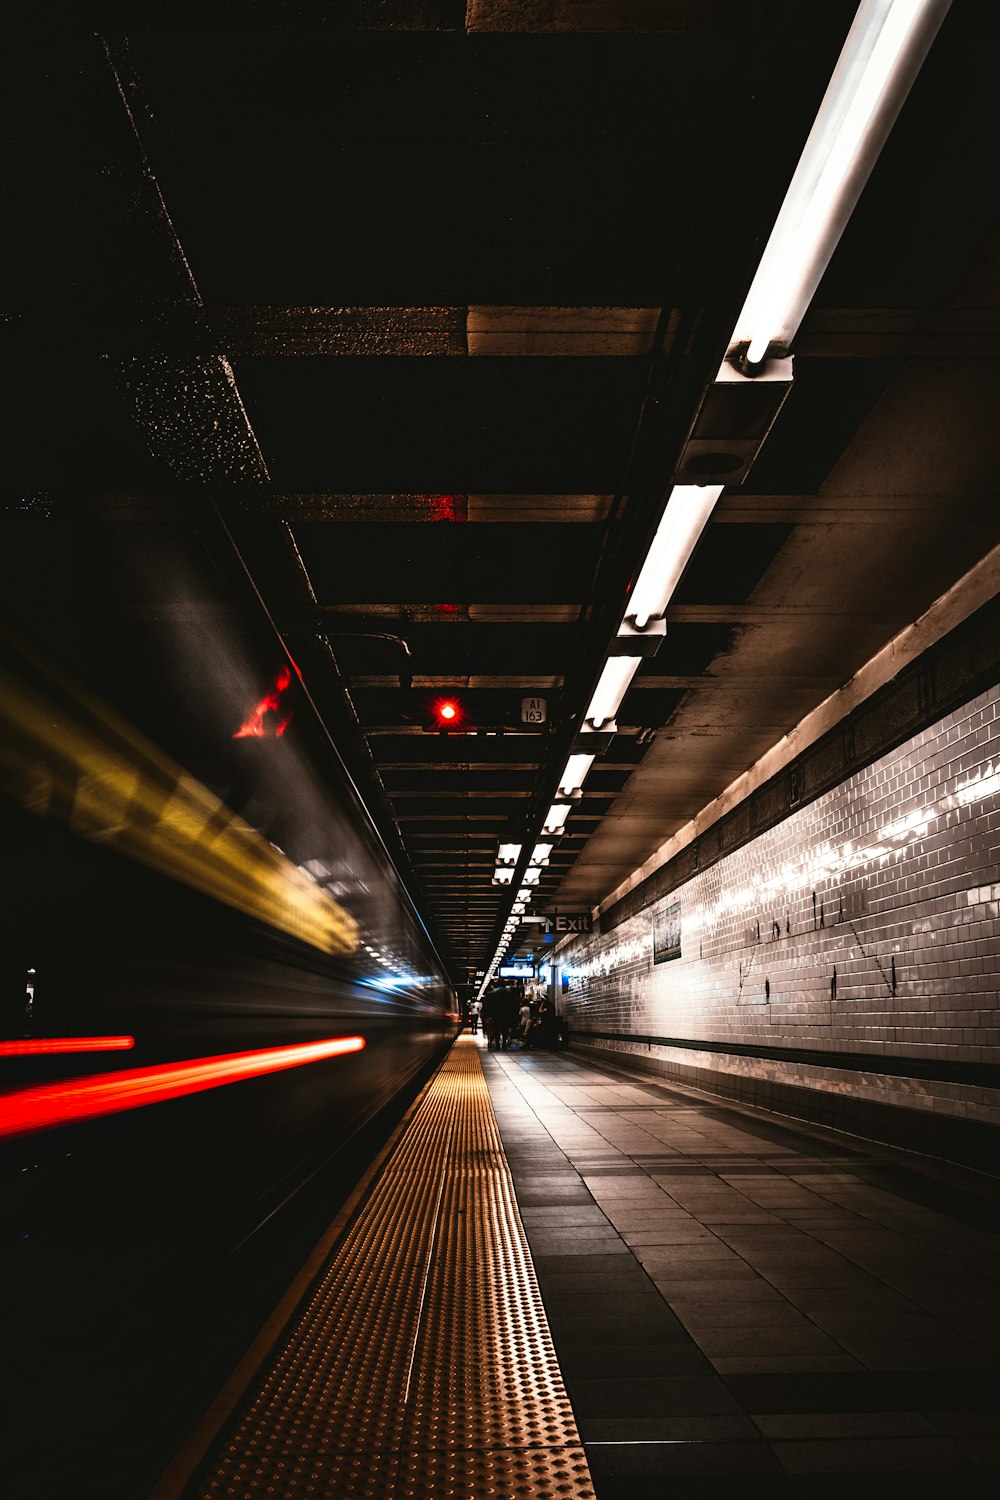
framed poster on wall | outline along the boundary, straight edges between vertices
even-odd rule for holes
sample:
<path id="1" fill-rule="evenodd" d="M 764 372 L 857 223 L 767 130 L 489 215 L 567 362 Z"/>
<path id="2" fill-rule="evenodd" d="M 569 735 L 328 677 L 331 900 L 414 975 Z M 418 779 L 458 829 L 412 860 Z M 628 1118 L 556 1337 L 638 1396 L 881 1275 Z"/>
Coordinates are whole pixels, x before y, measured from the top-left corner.
<path id="1" fill-rule="evenodd" d="M 653 917 L 653 958 L 655 964 L 681 958 L 681 901 L 674 901 L 654 908 Z"/>

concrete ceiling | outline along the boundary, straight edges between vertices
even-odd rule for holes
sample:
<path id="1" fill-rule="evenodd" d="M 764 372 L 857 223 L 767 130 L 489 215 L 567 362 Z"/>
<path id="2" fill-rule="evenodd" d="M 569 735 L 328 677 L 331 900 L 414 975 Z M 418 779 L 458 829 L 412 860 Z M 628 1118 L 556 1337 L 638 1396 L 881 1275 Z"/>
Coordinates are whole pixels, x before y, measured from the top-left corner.
<path id="1" fill-rule="evenodd" d="M 151 621 L 136 590 L 109 589 L 104 526 L 121 554 L 152 517 L 199 536 L 218 578 L 184 597 L 198 631 L 217 614 L 227 577 L 248 578 L 290 651 L 458 982 L 491 960 L 511 897 L 491 884 L 498 838 L 528 839 L 548 804 L 705 389 L 712 378 L 855 6 L 629 0 L 352 4 L 222 6 L 207 26 L 200 7 L 150 2 L 130 16 L 112 6 L 26 35 L 12 99 L 19 258 L 7 515 L 9 599 L 71 657 L 113 637 L 129 662 Z M 991 0 L 955 1 L 796 342 L 796 383 L 748 479 L 726 491 L 668 611 L 666 644 L 641 668 L 544 877 L 534 909 L 581 908 L 599 901 L 998 544 L 998 239 L 987 178 L 997 144 L 988 73 L 999 21 Z M 428 733 L 434 699 L 450 693 L 464 704 L 461 732 Z M 545 729 L 521 726 L 521 698 L 546 697 Z"/>

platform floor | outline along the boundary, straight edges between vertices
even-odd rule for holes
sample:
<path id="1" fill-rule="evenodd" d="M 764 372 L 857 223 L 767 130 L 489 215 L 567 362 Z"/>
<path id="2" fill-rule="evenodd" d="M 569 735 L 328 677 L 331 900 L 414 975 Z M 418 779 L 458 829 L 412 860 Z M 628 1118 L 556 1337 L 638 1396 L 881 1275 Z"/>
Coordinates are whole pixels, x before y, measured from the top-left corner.
<path id="1" fill-rule="evenodd" d="M 1000 1455 L 1000 1183 L 888 1148 L 736 1106 L 572 1053 L 513 1052 L 484 1054 L 484 1067 L 556 1349 L 600 1500 L 732 1494 L 732 1479 L 758 1476 L 771 1495 L 886 1494 L 890 1480 L 905 1481 L 908 1493 L 941 1495 L 951 1473 L 978 1493 L 993 1487 Z"/>
<path id="2" fill-rule="evenodd" d="M 575 1053 L 487 1052 L 481 1038 L 462 1036 L 425 1093 L 352 1215 L 345 1215 L 153 1497 L 272 1496 L 279 1500 L 461 1496 L 516 1500 L 599 1500 L 731 1496 L 734 1480 L 758 1479 L 776 1496 L 882 1495 L 895 1478 L 912 1494 L 938 1496 L 951 1477 L 984 1492 L 1000 1467 L 1000 1183 L 895 1151 L 728 1104 Z"/>

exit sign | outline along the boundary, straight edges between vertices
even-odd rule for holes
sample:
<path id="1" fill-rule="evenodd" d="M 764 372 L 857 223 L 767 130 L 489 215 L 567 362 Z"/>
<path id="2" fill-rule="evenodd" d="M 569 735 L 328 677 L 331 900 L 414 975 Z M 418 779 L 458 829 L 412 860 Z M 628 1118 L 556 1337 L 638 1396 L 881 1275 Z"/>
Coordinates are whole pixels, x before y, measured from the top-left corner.
<path id="1" fill-rule="evenodd" d="M 592 930 L 592 921 L 590 912 L 580 913 L 558 913 L 546 915 L 546 925 L 547 931 L 559 934 L 590 934 Z"/>

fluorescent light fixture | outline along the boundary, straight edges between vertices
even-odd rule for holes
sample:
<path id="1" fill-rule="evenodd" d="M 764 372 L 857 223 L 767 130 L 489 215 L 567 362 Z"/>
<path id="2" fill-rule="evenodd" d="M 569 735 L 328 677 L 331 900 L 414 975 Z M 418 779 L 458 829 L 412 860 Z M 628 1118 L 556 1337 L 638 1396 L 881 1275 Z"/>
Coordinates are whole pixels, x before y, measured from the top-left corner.
<path id="1" fill-rule="evenodd" d="M 536 867 L 529 866 L 523 877 L 525 886 L 532 887 L 538 886 L 540 879 L 541 871 Z"/>
<path id="2" fill-rule="evenodd" d="M 497 863 L 505 865 L 516 865 L 521 853 L 522 845 L 517 843 L 500 843 L 498 848 Z"/>
<path id="3" fill-rule="evenodd" d="M 566 767 L 560 780 L 559 792 L 571 793 L 580 789 L 594 761 L 595 755 L 577 754 L 569 757 Z"/>
<path id="4" fill-rule="evenodd" d="M 502 885 L 511 884 L 513 880 L 514 870 L 514 866 L 504 866 L 498 865 L 495 869 L 492 883 Z"/>
<path id="5" fill-rule="evenodd" d="M 642 658 L 635 656 L 611 656 L 606 661 L 585 716 L 586 723 L 598 731 L 608 722 L 613 720 Z"/>
<path id="6" fill-rule="evenodd" d="M 700 537 L 725 486 L 697 486 L 677 485 L 672 490 L 659 525 L 628 601 L 626 618 L 631 619 L 640 630 L 652 619 L 663 615 Z M 616 660 L 631 661 L 636 659 L 625 657 Z"/>
<path id="7" fill-rule="evenodd" d="M 533 896 L 534 892 L 526 886 L 518 891 L 517 898 L 519 902 L 530 903 Z"/>
<path id="8" fill-rule="evenodd" d="M 566 803 L 556 803 L 551 806 L 546 816 L 543 829 L 544 833 L 553 834 L 562 830 L 571 809 L 570 804 Z"/>
<path id="9" fill-rule="evenodd" d="M 531 865 L 536 866 L 543 867 L 548 865 L 552 851 L 553 846 L 551 843 L 539 842 L 535 846 L 531 856 Z M 546 822 L 550 821 L 547 817 Z"/>
<path id="10" fill-rule="evenodd" d="M 515 914 L 523 914 L 526 909 L 526 903 L 518 901 L 512 907 L 512 912 Z"/>
<path id="11" fill-rule="evenodd" d="M 746 346 L 746 361 L 752 365 L 763 360 L 772 346 L 786 351 L 798 329 L 874 165 L 948 9 L 951 0 L 862 0 L 767 244 L 731 340 L 730 350 Z"/>

